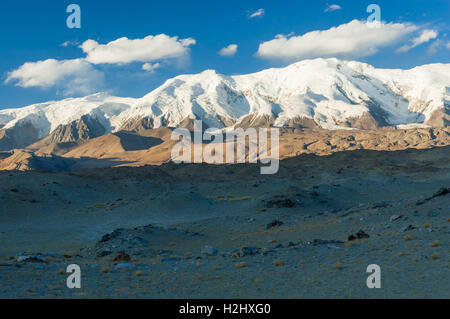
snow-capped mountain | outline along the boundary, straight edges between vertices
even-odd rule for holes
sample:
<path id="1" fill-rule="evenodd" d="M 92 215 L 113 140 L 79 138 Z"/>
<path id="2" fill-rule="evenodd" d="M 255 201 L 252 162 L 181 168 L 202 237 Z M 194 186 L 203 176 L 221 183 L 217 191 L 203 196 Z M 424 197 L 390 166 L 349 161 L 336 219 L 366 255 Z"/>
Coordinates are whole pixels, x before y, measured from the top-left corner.
<path id="1" fill-rule="evenodd" d="M 284 68 L 270 69 L 249 75 L 226 76 L 210 70 L 194 75 L 182 75 L 169 80 L 160 87 L 139 99 L 114 97 L 104 93 L 84 97 L 33 105 L 18 109 L 0 110 L 0 126 L 3 136 L 9 136 L 10 142 L 18 138 L 18 128 L 28 127 L 35 139 L 44 138 L 63 126 L 70 125 L 86 116 L 104 128 L 105 133 L 114 132 L 124 128 L 132 128 L 145 120 L 145 127 L 178 126 L 189 118 L 201 119 L 208 126 L 221 128 L 240 124 L 245 121 L 246 125 L 260 125 L 289 126 L 307 121 L 326 129 L 352 128 L 373 128 L 378 126 L 418 124 L 436 126 L 447 126 L 450 121 L 450 64 L 434 64 L 421 66 L 410 70 L 398 70 L 378 69 L 363 63 L 333 59 L 317 59 L 298 62 Z"/>

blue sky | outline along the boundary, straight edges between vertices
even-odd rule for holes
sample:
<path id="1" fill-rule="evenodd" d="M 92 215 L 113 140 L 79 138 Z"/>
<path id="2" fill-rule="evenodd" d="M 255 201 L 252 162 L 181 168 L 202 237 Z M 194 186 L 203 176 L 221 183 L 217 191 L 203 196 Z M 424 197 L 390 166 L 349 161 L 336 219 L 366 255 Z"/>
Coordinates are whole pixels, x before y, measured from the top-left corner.
<path id="1" fill-rule="evenodd" d="M 428 63 L 450 63 L 450 0 L 368 1 L 350 0 L 320 1 L 263 0 L 257 1 L 151 1 L 129 0 L 125 1 L 75 0 L 68 2 L 59 0 L 23 1 L 9 2 L 0 12 L 0 27 L 3 31 L 0 52 L 0 109 L 21 106 L 51 100 L 84 95 L 104 90 L 119 96 L 141 97 L 174 76 L 184 73 L 196 73 L 210 68 L 224 74 L 244 74 L 272 67 L 280 67 L 305 58 L 334 56 L 366 62 L 383 68 L 409 68 Z M 383 24 L 382 30 L 366 32 L 354 19 L 364 23 L 369 15 L 365 9 L 371 2 L 380 5 Z M 68 29 L 66 7 L 73 2 L 81 7 L 81 29 Z M 142 40 L 149 36 L 157 36 L 163 34 L 167 36 L 162 46 L 150 39 Z M 237 45 L 236 52 L 229 50 L 229 56 L 219 55 L 219 51 L 231 44 Z M 120 48 L 108 43 L 123 37 L 127 37 Z M 88 40 L 94 40 L 83 51 L 79 46 Z M 124 48 L 142 52 L 116 53 Z M 335 37 L 340 37 L 341 42 L 334 44 Z M 39 63 L 48 59 L 55 59 L 47 63 Z M 334 31 L 326 32 L 331 28 L 339 28 Z M 21 67 L 31 62 L 25 69 Z"/>

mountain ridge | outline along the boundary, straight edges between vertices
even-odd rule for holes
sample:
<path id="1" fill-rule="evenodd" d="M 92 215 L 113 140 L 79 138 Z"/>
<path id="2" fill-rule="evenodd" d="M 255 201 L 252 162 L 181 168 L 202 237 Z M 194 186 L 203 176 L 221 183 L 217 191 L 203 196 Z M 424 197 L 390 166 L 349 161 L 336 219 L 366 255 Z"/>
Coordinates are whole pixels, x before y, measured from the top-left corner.
<path id="1" fill-rule="evenodd" d="M 0 151 L 23 147 L 49 137 L 52 142 L 73 142 L 123 130 L 133 130 L 169 127 L 189 126 L 189 119 L 201 119 L 206 126 L 219 128 L 232 127 L 267 126 L 305 128 L 317 127 L 330 130 L 343 129 L 375 129 L 387 126 L 415 126 L 446 127 L 450 121 L 450 64 L 432 64 L 420 66 L 409 70 L 389 69 L 378 69 L 366 63 L 329 59 L 304 60 L 282 68 L 273 68 L 250 74 L 229 76 L 220 74 L 213 70 L 207 70 L 197 74 L 181 75 L 168 80 L 162 85 L 141 98 L 114 97 L 106 93 L 99 93 L 80 98 L 74 98 L 31 105 L 23 108 L 0 110 Z M 25 137 L 13 132 L 25 125 L 36 130 Z M 8 137 L 7 142 L 1 135 Z"/>

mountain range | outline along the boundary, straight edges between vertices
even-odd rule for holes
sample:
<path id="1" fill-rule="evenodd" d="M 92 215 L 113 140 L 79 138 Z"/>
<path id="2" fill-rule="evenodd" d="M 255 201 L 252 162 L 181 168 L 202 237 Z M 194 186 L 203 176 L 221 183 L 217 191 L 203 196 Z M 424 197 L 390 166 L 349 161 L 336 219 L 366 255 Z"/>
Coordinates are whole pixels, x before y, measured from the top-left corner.
<path id="1" fill-rule="evenodd" d="M 362 129 L 375 129 L 386 126 L 447 127 L 450 122 L 450 64 L 430 64 L 407 70 L 377 69 L 367 64 L 351 61 L 332 59 L 305 60 L 282 68 L 275 68 L 248 75 L 226 76 L 211 70 L 192 75 L 182 75 L 166 81 L 163 85 L 141 98 L 130 98 L 114 97 L 104 92 L 84 97 L 37 104 L 15 109 L 0 110 L 0 147 L 2 151 L 26 147 L 40 140 L 47 144 L 85 140 L 124 130 L 132 131 L 164 127 L 188 127 L 192 119 L 201 119 L 206 126 L 220 128 L 229 127 L 270 126 L 301 128 L 306 127 L 332 130 L 353 128 Z"/>

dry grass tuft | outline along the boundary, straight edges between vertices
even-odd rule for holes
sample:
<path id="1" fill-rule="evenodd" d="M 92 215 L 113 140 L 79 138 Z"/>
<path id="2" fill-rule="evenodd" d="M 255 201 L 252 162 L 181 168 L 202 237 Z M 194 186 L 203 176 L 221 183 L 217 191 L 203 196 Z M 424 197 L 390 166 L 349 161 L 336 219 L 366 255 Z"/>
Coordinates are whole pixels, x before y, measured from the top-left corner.
<path id="1" fill-rule="evenodd" d="M 343 269 L 343 265 L 342 263 L 338 261 L 334 266 L 333 264 L 333 268 L 339 270 Z"/>
<path id="2" fill-rule="evenodd" d="M 273 263 L 273 265 L 279 267 L 279 266 L 283 266 L 285 265 L 283 261 L 279 260 L 275 260 Z"/>
<path id="3" fill-rule="evenodd" d="M 246 262 L 243 262 L 235 264 L 235 268 L 237 269 L 246 268 L 248 266 Z"/>
<path id="4" fill-rule="evenodd" d="M 432 248 L 433 247 L 439 247 L 440 246 L 440 242 L 441 241 L 437 240 L 431 243 Z"/>
<path id="5" fill-rule="evenodd" d="M 107 267 L 105 267 L 101 269 L 101 273 L 105 274 L 110 272 L 110 269 Z"/>

